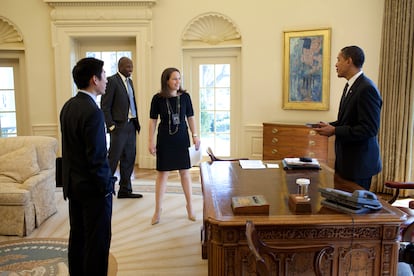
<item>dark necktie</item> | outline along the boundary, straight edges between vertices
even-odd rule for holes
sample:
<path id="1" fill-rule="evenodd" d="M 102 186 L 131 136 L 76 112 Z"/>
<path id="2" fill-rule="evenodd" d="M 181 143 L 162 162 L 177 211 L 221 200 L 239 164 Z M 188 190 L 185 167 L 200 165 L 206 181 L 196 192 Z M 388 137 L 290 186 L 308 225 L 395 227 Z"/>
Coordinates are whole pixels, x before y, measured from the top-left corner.
<path id="1" fill-rule="evenodd" d="M 349 85 L 347 82 L 344 88 L 340 103 L 339 109 L 341 110 L 343 103 L 345 100 L 345 99 Z"/>
<path id="2" fill-rule="evenodd" d="M 346 84 L 343 91 L 343 96 L 346 97 L 347 96 L 347 92 L 349 85 L 347 82 Z"/>

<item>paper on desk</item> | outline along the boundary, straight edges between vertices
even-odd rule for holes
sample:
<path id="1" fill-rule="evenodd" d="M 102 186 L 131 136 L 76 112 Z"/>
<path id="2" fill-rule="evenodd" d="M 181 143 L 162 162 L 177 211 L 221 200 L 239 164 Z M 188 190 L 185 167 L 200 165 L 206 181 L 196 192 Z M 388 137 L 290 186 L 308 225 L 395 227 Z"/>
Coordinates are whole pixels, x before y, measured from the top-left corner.
<path id="1" fill-rule="evenodd" d="M 244 169 L 261 169 L 266 168 L 266 167 L 261 160 L 239 160 L 240 166 Z"/>
<path id="2" fill-rule="evenodd" d="M 267 164 L 267 168 L 279 168 L 279 164 L 267 163 L 266 166 Z"/>

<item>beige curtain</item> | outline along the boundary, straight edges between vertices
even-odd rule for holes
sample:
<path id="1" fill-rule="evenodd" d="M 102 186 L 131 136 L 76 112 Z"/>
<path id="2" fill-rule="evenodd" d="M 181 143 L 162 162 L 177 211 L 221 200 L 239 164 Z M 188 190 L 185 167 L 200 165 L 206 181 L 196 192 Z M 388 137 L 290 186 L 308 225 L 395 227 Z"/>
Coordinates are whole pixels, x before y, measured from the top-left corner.
<path id="1" fill-rule="evenodd" d="M 380 68 L 378 85 L 383 101 L 383 106 L 381 116 L 381 123 L 379 135 L 380 150 L 383 162 L 383 171 L 373 179 L 372 191 L 384 193 L 392 193 L 389 189 L 384 188 L 384 181 L 390 180 L 395 181 L 412 181 L 413 137 L 414 87 L 413 79 L 414 75 L 413 65 L 414 61 L 414 0 L 385 0 L 384 15 L 383 24 Z"/>

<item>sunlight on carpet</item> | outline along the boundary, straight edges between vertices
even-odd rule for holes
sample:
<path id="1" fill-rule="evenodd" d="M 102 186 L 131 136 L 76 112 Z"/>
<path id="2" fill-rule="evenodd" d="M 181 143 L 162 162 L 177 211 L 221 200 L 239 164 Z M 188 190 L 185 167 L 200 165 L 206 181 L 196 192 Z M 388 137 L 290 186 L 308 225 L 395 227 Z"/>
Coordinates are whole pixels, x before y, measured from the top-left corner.
<path id="1" fill-rule="evenodd" d="M 194 222 L 188 220 L 186 210 L 186 204 L 180 183 L 168 183 L 168 188 L 163 201 L 163 210 L 159 224 L 152 226 L 150 222 L 154 211 L 154 182 L 134 180 L 133 186 L 134 192 L 139 192 L 143 194 L 143 199 L 118 199 L 114 196 L 112 226 L 111 253 L 117 261 L 118 276 L 141 275 L 145 276 L 154 275 L 186 275 L 202 276 L 208 274 L 207 261 L 201 258 L 200 230 L 202 225 L 203 203 L 201 195 L 197 194 L 200 187 L 199 183 L 193 183 L 193 205 L 198 220 Z M 61 188 L 57 188 L 56 195 L 58 212 L 47 220 L 29 236 L 23 239 L 42 238 L 68 238 L 69 233 L 68 212 L 68 204 L 64 201 Z M 0 236 L 0 241 L 22 239 L 18 237 Z M 145 188 L 146 192 L 140 191 L 141 187 Z"/>
<path id="2" fill-rule="evenodd" d="M 197 217 L 197 222 L 188 221 L 185 205 L 185 199 L 183 194 L 176 194 L 166 193 L 163 202 L 163 210 L 159 224 L 152 226 L 150 222 L 154 211 L 154 193 L 144 193 L 144 198 L 137 200 L 117 200 L 113 210 L 114 214 L 123 214 L 122 216 L 113 215 L 113 227 L 114 227 L 111 250 L 118 260 L 118 275 L 182 275 L 185 270 L 190 275 L 207 275 L 207 261 L 201 259 L 200 231 L 202 223 L 202 196 L 193 195 L 193 204 Z"/>
<path id="3" fill-rule="evenodd" d="M 146 180 L 133 180 L 132 183 L 132 187 L 134 192 L 143 193 L 141 192 L 146 192 L 153 193 L 155 190 L 155 179 L 154 181 Z M 180 182 L 171 182 L 171 181 L 167 183 L 167 193 L 183 193 L 182 187 Z M 201 195 L 201 184 L 199 183 L 193 183 L 192 187 L 192 191 L 193 195 Z"/>

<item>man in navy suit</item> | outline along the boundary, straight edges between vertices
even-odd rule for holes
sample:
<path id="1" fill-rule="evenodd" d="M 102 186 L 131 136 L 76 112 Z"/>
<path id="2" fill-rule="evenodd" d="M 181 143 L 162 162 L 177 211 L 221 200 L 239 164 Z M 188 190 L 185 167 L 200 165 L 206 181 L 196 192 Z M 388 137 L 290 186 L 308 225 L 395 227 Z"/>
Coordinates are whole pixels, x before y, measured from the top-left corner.
<path id="1" fill-rule="evenodd" d="M 108 84 L 106 89 L 106 93 L 102 96 L 101 103 L 102 112 L 104 112 L 107 130 L 110 134 L 109 160 L 112 174 L 115 173 L 119 162 L 120 179 L 119 183 L 120 187 L 118 193 L 118 198 L 142 198 L 141 194 L 133 193 L 131 183 L 131 176 L 134 168 L 136 152 L 136 132 L 140 133 L 140 124 L 138 119 L 138 115 L 132 80 L 130 78 L 133 71 L 133 65 L 132 60 L 126 57 L 121 57 L 118 62 L 118 72 L 112 76 L 108 77 Z"/>
<path id="2" fill-rule="evenodd" d="M 345 179 L 350 180 L 355 182 L 368 191 L 370 188 L 372 176 L 378 174 L 382 169 L 382 164 L 379 150 L 378 137 L 377 137 L 380 124 L 380 115 L 382 104 L 382 99 L 377 88 L 373 82 L 363 74 L 362 69 L 365 58 L 363 50 L 355 45 L 342 48 L 337 57 L 336 69 L 338 77 L 344 77 L 347 81 L 340 103 L 337 120 L 328 124 L 321 122 L 316 130 L 319 134 L 327 136 L 335 135 L 335 152 L 336 156 L 335 165 L 335 172 Z"/>
<path id="3" fill-rule="evenodd" d="M 114 181 L 108 162 L 107 154 L 104 116 L 96 102 L 96 97 L 105 93 L 107 80 L 103 66 L 103 61 L 93 58 L 85 58 L 78 61 L 72 71 L 74 82 L 79 90 L 76 96 L 68 100 L 64 105 L 60 113 L 60 119 L 62 138 L 62 166 L 64 199 L 69 199 L 69 210 L 70 230 L 68 251 L 69 275 L 107 275 L 108 267 L 108 260 L 111 236 L 112 201 Z"/>

